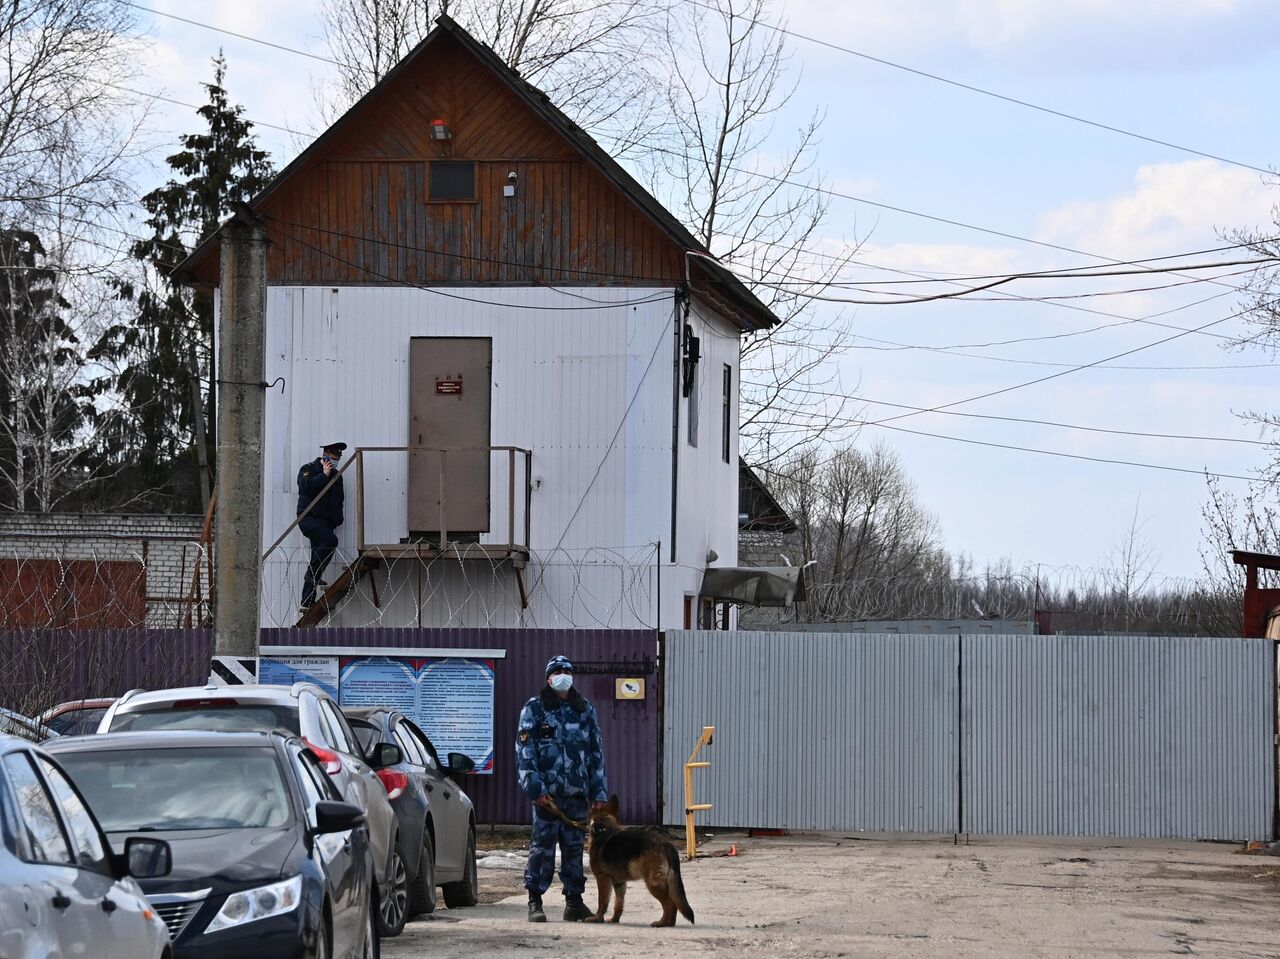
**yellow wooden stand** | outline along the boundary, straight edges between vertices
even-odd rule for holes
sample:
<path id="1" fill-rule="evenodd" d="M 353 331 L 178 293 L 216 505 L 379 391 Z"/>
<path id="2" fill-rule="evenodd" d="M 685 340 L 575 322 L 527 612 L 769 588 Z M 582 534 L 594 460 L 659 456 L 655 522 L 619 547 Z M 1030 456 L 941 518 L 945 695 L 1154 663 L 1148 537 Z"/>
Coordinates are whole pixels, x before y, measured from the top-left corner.
<path id="1" fill-rule="evenodd" d="M 694 820 L 694 811 L 713 809 L 713 804 L 708 803 L 694 804 L 693 799 L 693 770 L 699 768 L 707 768 L 711 766 L 710 761 L 697 761 L 697 757 L 703 746 L 711 744 L 715 730 L 713 726 L 704 727 L 689 759 L 684 766 L 685 817 L 686 831 L 686 848 L 688 859 L 694 859 L 697 854 Z"/>

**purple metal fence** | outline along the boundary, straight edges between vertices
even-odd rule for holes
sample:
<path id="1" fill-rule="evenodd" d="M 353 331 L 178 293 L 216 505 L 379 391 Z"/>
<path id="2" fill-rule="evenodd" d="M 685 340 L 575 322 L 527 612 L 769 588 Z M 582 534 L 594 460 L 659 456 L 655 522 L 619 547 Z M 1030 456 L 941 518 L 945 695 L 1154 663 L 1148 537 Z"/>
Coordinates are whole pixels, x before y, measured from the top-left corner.
<path id="1" fill-rule="evenodd" d="M 505 649 L 505 658 L 495 660 L 495 761 L 493 775 L 469 775 L 462 784 L 475 803 L 478 821 L 487 824 L 524 824 L 530 822 L 530 807 L 514 781 L 514 736 L 520 708 L 544 686 L 544 665 L 553 654 L 566 654 L 577 667 L 576 685 L 596 707 L 602 729 L 610 791 L 619 795 L 623 821 L 634 824 L 659 823 L 659 724 L 656 635 L 650 630 L 423 629 L 407 628 L 315 628 L 311 629 L 263 629 L 261 639 L 263 646 L 446 649 Z M 213 634 L 209 630 L 139 629 L 95 630 L 45 629 L 0 631 L 0 704 L 31 715 L 68 700 L 119 695 L 128 689 L 199 685 L 207 681 Z M 623 677 L 643 677 L 646 686 L 643 700 L 616 700 L 615 679 Z"/>
<path id="2" fill-rule="evenodd" d="M 505 649 L 506 658 L 495 660 L 495 761 L 493 774 L 465 776 L 462 785 L 474 802 L 480 824 L 527 824 L 530 820 L 530 806 L 514 782 L 514 742 L 518 715 L 525 702 L 543 687 L 545 662 L 555 654 L 566 654 L 577 668 L 576 685 L 595 706 L 601 725 L 610 791 L 620 796 L 622 821 L 634 824 L 659 823 L 657 644 L 655 632 L 638 630 L 580 630 L 418 628 L 316 628 L 312 629 L 263 629 L 261 641 L 264 646 L 451 649 Z M 615 699 L 615 678 L 640 677 L 645 680 L 645 697 L 639 700 Z"/>
<path id="3" fill-rule="evenodd" d="M 33 716 L 58 703 L 95 697 L 115 697 L 132 688 L 159 688 L 203 684 L 208 678 L 213 633 L 209 630 L 149 629 L 48 629 L 0 630 L 0 705 Z"/>

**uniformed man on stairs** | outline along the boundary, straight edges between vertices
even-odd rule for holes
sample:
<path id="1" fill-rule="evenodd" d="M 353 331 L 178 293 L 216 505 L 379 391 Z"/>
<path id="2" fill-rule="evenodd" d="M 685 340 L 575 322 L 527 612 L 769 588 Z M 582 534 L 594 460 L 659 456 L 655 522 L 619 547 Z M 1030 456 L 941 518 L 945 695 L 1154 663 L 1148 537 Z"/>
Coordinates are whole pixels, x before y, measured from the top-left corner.
<path id="1" fill-rule="evenodd" d="M 344 501 L 343 478 L 338 472 L 338 464 L 348 444 L 337 442 L 323 445 L 321 457 L 302 466 L 297 475 L 298 492 L 297 515 L 302 517 L 298 526 L 311 545 L 311 558 L 304 578 L 301 608 L 304 612 L 315 603 L 317 589 L 323 587 L 322 576 L 338 544 L 336 529 L 342 525 Z M 334 484 L 325 489 L 332 479 Z"/>

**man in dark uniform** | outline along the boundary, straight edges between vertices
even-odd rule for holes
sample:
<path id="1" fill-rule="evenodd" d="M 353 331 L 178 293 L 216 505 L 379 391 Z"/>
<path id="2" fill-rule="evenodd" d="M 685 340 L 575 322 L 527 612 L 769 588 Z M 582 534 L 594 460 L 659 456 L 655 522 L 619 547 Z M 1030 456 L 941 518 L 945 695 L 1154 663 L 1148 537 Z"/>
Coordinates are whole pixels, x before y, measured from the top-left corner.
<path id="1" fill-rule="evenodd" d="M 305 610 L 315 602 L 317 588 L 322 585 L 321 577 L 338 544 L 335 529 L 343 524 L 344 493 L 342 476 L 338 472 L 337 465 L 347 444 L 339 442 L 323 445 L 321 457 L 302 466 L 297 477 L 298 492 L 297 515 L 305 513 L 298 526 L 311 545 L 311 558 L 304 579 L 301 607 Z M 332 478 L 333 485 L 320 495 Z"/>
<path id="2" fill-rule="evenodd" d="M 555 656 L 546 664 L 546 686 L 526 703 L 520 715 L 515 746 L 518 784 L 534 805 L 530 852 L 524 879 L 528 895 L 528 919 L 532 922 L 546 922 L 541 898 L 552 882 L 557 842 L 561 851 L 560 873 L 566 904 L 563 917 L 566 921 L 579 921 L 594 915 L 581 899 L 586 885 L 583 864 L 584 831 L 555 816 L 548 808 L 552 802 L 571 820 L 585 821 L 591 808 L 604 807 L 607 791 L 601 736 L 595 709 L 573 686 L 573 666 L 566 656 Z"/>

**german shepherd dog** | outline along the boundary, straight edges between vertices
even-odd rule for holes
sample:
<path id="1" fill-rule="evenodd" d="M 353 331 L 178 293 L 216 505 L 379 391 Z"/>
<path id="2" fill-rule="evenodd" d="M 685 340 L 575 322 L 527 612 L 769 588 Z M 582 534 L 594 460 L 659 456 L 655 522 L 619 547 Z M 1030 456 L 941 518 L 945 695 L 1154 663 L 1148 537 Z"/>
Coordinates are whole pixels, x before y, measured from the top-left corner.
<path id="1" fill-rule="evenodd" d="M 627 881 L 642 879 L 651 894 L 663 905 L 662 918 L 650 924 L 655 927 L 675 926 L 677 910 L 694 924 L 694 912 L 688 902 L 680 874 L 679 854 L 674 845 L 655 829 L 644 827 L 623 827 L 618 820 L 618 797 L 614 794 L 603 809 L 590 814 L 589 863 L 597 884 L 599 896 L 597 913 L 586 922 L 602 922 L 613 890 L 617 895 L 610 923 L 618 923 L 622 914 Z"/>

